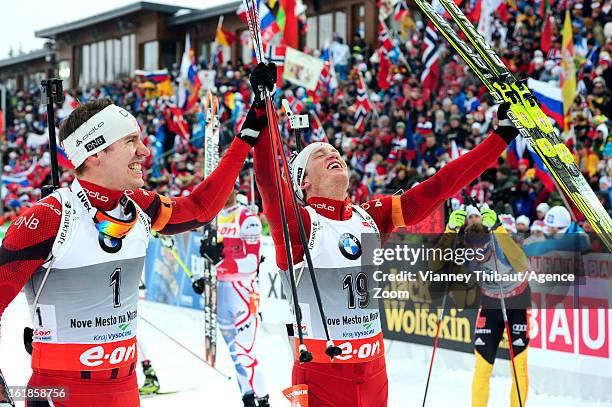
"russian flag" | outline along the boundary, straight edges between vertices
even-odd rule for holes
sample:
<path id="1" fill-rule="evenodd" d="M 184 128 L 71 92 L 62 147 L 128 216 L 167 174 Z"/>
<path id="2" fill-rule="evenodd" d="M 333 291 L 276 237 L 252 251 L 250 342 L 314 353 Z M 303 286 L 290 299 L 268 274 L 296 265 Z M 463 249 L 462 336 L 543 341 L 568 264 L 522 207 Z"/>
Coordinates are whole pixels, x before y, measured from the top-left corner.
<path id="1" fill-rule="evenodd" d="M 508 146 L 506 150 L 507 160 L 511 168 L 516 169 L 518 168 L 518 161 L 523 158 L 524 152 L 527 147 L 527 143 L 523 137 L 516 137 Z"/>
<path id="2" fill-rule="evenodd" d="M 545 165 L 543 161 L 539 155 L 529 146 L 528 149 L 531 155 L 531 157 L 534 163 L 534 167 L 536 170 L 536 176 L 542 183 L 545 189 L 551 192 L 555 190 L 555 186 L 553 178 L 551 173 L 549 169 Z"/>
<path id="3" fill-rule="evenodd" d="M 2 183 L 5 185 L 11 185 L 13 184 L 25 187 L 29 186 L 30 184 L 29 180 L 25 177 L 24 176 L 20 177 L 16 177 L 12 176 L 4 175 L 2 179 Z"/>
<path id="4" fill-rule="evenodd" d="M 280 32 L 280 27 L 279 27 L 275 17 L 270 10 L 263 1 L 259 0 L 258 13 L 260 20 L 261 31 L 262 35 L 262 39 L 267 42 L 271 40 L 274 36 Z"/>
<path id="5" fill-rule="evenodd" d="M 135 70 L 134 73 L 137 76 L 143 76 L 149 81 L 156 83 L 160 83 L 171 78 L 167 69 L 163 69 L 161 70 L 153 70 L 149 71 L 143 70 Z"/>
<path id="6" fill-rule="evenodd" d="M 529 78 L 527 83 L 529 87 L 538 100 L 544 113 L 550 118 L 554 120 L 559 128 L 563 128 L 564 122 L 563 98 L 561 88 L 552 85 L 546 82 L 536 80 Z"/>
<path id="7" fill-rule="evenodd" d="M 72 163 L 68 158 L 66 152 L 59 146 L 57 146 L 57 156 L 58 164 L 62 167 L 68 169 L 74 169 L 74 167 Z"/>

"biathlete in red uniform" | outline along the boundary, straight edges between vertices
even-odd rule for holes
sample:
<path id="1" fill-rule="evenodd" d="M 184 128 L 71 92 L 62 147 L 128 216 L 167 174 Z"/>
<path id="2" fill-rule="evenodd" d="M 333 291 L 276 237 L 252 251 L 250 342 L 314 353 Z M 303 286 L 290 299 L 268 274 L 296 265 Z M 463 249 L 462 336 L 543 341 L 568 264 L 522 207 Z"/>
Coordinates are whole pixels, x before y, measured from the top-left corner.
<path id="1" fill-rule="evenodd" d="M 420 222 L 447 199 L 478 176 L 496 160 L 518 133 L 506 115 L 508 106 L 499 107 L 500 126 L 479 145 L 468 153 L 444 166 L 437 174 L 401 195 L 383 197 L 355 207 L 347 196 L 349 179 L 347 165 L 337 150 L 330 144 L 318 142 L 306 146 L 291 163 L 291 180 L 301 205 L 299 211 L 303 220 L 327 320 L 336 322 L 329 325 L 331 338 L 344 352 L 332 360 L 325 354 L 326 342 L 322 322 L 319 318 L 311 281 L 305 265 L 303 248 L 300 242 L 299 232 L 287 184 L 277 185 L 273 167 L 272 149 L 268 132 L 265 111 L 260 110 L 262 95 L 256 91 L 256 101 L 245 122 L 245 126 L 251 125 L 263 130 L 255 150 L 254 161 L 257 185 L 263 201 L 263 209 L 275 244 L 277 265 L 282 270 L 288 270 L 277 192 L 278 187 L 283 191 L 292 246 L 306 344 L 315 357 L 312 362 L 301 364 L 295 360 L 292 378 L 293 384 L 308 384 L 309 406 L 368 406 L 387 406 L 387 380 L 378 302 L 357 288 L 368 287 L 367 276 L 361 272 L 362 234 L 384 235 L 396 228 Z M 276 67 L 260 64 L 250 76 L 252 89 L 274 88 Z M 353 287 L 358 295 L 346 295 L 345 287 Z M 286 273 L 280 273 L 285 276 L 284 288 L 291 299 Z"/>
<path id="2" fill-rule="evenodd" d="M 130 113 L 106 100 L 94 100 L 76 108 L 60 127 L 60 140 L 76 169 L 76 178 L 69 188 L 63 188 L 38 202 L 14 221 L 9 228 L 0 250 L 0 315 L 21 289 L 25 288 L 34 324 L 31 386 L 62 386 L 68 389 L 68 400 L 56 400 L 28 405 L 131 407 L 139 405 L 139 395 L 135 373 L 138 288 L 151 228 L 165 235 L 185 232 L 211 221 L 223 207 L 251 146 L 239 136 L 231 145 L 215 171 L 188 196 L 170 199 L 143 189 L 143 162 L 150 153 L 141 140 L 141 134 L 137 121 Z"/>

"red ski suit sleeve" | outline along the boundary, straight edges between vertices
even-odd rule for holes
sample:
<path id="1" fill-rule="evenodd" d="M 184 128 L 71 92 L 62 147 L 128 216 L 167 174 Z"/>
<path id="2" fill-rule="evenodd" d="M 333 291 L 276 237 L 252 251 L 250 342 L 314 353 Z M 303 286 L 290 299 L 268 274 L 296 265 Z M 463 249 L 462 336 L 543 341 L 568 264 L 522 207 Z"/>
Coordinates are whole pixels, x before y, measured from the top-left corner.
<path id="1" fill-rule="evenodd" d="M 398 196 L 388 196 L 364 203 L 362 207 L 372 216 L 381 233 L 388 233 L 397 227 L 415 224 L 426 218 L 435 209 L 464 186 L 473 180 L 494 163 L 507 146 L 506 142 L 498 135 L 492 132 L 482 143 L 466 154 L 452 161 L 446 165 L 432 177 Z M 277 194 L 279 189 L 274 174 L 271 144 L 268 127 L 261 132 L 254 150 L 254 163 L 257 185 L 263 201 L 263 211 L 269 223 L 271 235 L 275 245 L 277 266 L 283 270 L 287 270 L 287 256 L 285 250 L 279 204 Z M 294 265 L 302 260 L 303 252 L 288 184 L 283 180 L 281 189 L 287 213 L 287 221 L 292 247 L 292 254 Z M 310 218 L 308 212 L 301 206 L 300 210 L 308 237 L 310 232 Z"/>

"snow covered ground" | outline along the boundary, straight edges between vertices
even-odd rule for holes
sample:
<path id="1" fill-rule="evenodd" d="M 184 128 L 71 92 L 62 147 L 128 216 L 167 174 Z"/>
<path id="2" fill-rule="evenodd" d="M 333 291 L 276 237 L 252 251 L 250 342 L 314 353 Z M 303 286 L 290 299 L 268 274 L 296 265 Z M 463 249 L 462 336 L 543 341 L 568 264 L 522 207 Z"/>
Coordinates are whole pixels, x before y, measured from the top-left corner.
<path id="1" fill-rule="evenodd" d="M 140 301 L 139 308 L 138 339 L 144 344 L 144 351 L 152 361 L 164 391 L 183 390 L 178 394 L 159 396 L 141 401 L 143 406 L 218 405 L 238 407 L 242 405 L 237 383 L 233 377 L 230 381 L 156 330 L 145 319 L 198 355 L 203 355 L 203 314 L 199 311 L 144 301 Z M 431 348 L 389 340 L 386 344 L 389 383 L 389 406 L 421 406 Z M 450 406 L 457 407 L 470 406 L 472 355 L 460 355 L 455 352 L 440 350 L 437 356 L 429 391 L 427 406 Z M 28 320 L 25 296 L 21 293 L 5 312 L 2 321 L 2 336 L 0 346 L 0 366 L 9 385 L 24 385 L 30 376 L 29 357 L 22 346 L 22 330 Z M 272 406 L 289 406 L 280 390 L 290 386 L 291 356 L 283 325 L 264 325 L 257 344 L 260 362 L 265 372 Z M 496 363 L 491 383 L 491 394 L 490 407 L 508 407 L 511 381 L 508 375 L 509 363 L 502 361 Z M 528 405 L 541 407 L 612 406 L 612 401 L 587 401 L 569 397 L 562 397 L 535 393 L 534 389 L 530 388 Z M 233 365 L 219 334 L 218 357 L 218 367 L 224 374 L 233 376 Z M 138 372 L 140 384 L 143 379 L 140 366 Z"/>

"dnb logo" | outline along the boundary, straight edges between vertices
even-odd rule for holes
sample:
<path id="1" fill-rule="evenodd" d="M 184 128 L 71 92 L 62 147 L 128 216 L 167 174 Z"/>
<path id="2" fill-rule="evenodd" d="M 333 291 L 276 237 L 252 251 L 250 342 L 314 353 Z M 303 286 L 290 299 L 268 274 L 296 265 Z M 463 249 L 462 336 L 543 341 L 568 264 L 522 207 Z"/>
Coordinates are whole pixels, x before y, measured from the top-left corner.
<path id="1" fill-rule="evenodd" d="M 339 249 L 343 256 L 350 260 L 357 260 L 361 256 L 362 252 L 361 246 L 359 240 L 353 235 L 349 233 L 345 233 L 340 236 L 338 243 Z"/>

